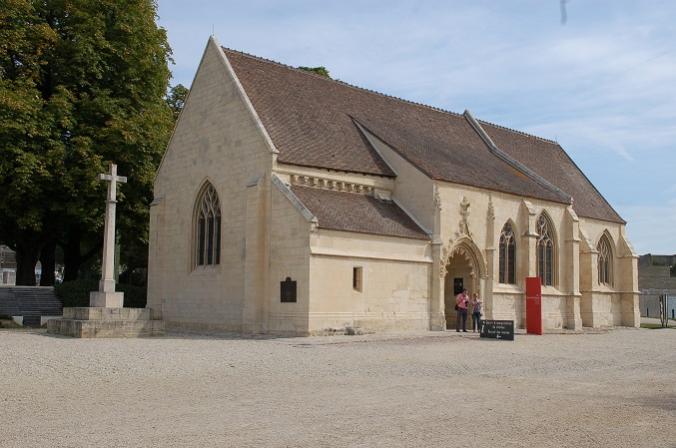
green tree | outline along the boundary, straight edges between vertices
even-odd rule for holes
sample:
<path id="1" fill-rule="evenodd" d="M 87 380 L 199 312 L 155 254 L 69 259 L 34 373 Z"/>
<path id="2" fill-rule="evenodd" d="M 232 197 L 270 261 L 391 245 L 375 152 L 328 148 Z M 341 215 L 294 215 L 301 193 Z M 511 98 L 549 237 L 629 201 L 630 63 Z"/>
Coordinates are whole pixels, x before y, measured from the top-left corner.
<path id="1" fill-rule="evenodd" d="M 177 119 L 184 106 L 187 97 L 190 90 L 180 83 L 172 87 L 171 87 L 167 96 L 167 103 L 172 111 L 174 116 L 175 121 Z"/>
<path id="2" fill-rule="evenodd" d="M 118 209 L 118 227 L 125 252 L 146 252 L 148 207 L 152 197 L 152 180 L 173 124 L 172 112 L 165 99 L 170 74 L 168 66 L 172 54 L 164 30 L 156 25 L 156 3 L 149 0 L 4 0 L 0 12 L 0 187 L 0 241 L 9 243 L 17 252 L 17 284 L 33 284 L 33 268 L 39 258 L 53 267 L 54 249 L 57 244 L 63 248 L 66 280 L 76 279 L 81 265 L 100 251 L 106 185 L 96 179 L 97 174 L 106 170 L 108 160 L 117 163 L 121 174 L 128 176 L 130 182 L 121 188 Z"/>
<path id="3" fill-rule="evenodd" d="M 298 69 L 314 73 L 327 78 L 331 78 L 329 71 L 323 66 L 313 67 L 299 66 Z"/>

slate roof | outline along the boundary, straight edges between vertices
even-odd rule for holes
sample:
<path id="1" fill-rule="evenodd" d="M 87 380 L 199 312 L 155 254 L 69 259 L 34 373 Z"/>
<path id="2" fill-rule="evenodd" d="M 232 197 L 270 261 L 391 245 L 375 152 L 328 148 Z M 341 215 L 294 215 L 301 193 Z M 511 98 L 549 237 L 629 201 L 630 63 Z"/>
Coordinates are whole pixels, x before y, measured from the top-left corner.
<path id="1" fill-rule="evenodd" d="M 559 145 L 514 131 L 488 125 L 488 133 L 500 149 L 559 188 L 555 190 L 493 154 L 464 116 L 367 90 L 233 50 L 223 50 L 279 153 L 278 161 L 282 163 L 391 177 L 395 175 L 364 137 L 354 123 L 358 122 L 433 179 L 446 181 L 562 203 L 569 203 L 571 195 L 575 200 L 574 207 L 580 216 L 623 222 L 619 216 L 598 192 Z"/>
<path id="2" fill-rule="evenodd" d="M 339 192 L 308 187 L 292 186 L 292 191 L 313 214 L 317 218 L 319 227 L 327 229 L 428 240 L 428 235 L 402 210 L 392 201 L 379 200 L 371 196 L 354 193 Z"/>

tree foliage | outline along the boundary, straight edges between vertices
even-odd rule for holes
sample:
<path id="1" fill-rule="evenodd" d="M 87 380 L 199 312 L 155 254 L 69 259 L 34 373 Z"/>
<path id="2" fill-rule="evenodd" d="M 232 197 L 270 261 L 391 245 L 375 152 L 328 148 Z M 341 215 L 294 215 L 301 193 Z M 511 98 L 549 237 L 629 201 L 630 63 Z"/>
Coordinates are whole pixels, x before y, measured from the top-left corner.
<path id="1" fill-rule="evenodd" d="M 171 87 L 167 96 L 166 101 L 173 113 L 175 121 L 178 117 L 185 104 L 189 91 L 190 90 L 180 83 L 176 85 Z"/>
<path id="2" fill-rule="evenodd" d="M 168 66 L 171 54 L 165 31 L 156 25 L 156 3 L 150 0 L 4 0 L 0 13 L 0 172 L 0 239 L 16 249 L 19 265 L 22 257 L 29 265 L 45 244 L 57 242 L 64 250 L 67 276 L 76 277 L 79 264 L 100 245 L 106 184 L 97 180 L 97 174 L 106 170 L 108 160 L 117 163 L 119 172 L 129 177 L 129 183 L 121 188 L 118 207 L 118 228 L 127 251 L 146 251 L 148 211 L 154 174 L 173 124 L 173 113 L 165 99 L 170 74 Z"/>
<path id="3" fill-rule="evenodd" d="M 329 71 L 324 66 L 310 67 L 303 66 L 299 66 L 298 69 L 314 73 L 327 78 L 331 78 Z"/>

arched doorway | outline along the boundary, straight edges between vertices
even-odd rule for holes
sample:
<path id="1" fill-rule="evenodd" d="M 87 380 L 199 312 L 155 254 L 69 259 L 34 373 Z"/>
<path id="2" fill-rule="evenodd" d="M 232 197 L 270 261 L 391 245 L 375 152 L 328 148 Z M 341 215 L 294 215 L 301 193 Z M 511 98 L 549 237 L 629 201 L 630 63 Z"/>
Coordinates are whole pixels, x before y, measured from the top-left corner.
<path id="1" fill-rule="evenodd" d="M 484 283 L 483 278 L 485 271 L 482 259 L 480 253 L 471 240 L 456 243 L 445 261 L 446 273 L 444 281 L 444 293 L 446 329 L 455 329 L 456 323 L 455 298 L 463 289 L 467 289 L 470 295 L 477 291 L 483 298 L 483 292 Z M 471 317 L 468 317 L 468 328 L 471 328 Z"/>

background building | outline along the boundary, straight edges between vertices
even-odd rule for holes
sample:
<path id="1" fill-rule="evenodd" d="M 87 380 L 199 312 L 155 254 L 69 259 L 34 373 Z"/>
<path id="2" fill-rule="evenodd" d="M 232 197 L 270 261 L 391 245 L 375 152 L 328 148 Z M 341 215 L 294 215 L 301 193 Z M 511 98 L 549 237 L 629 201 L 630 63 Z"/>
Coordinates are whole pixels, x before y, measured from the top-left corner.
<path id="1" fill-rule="evenodd" d="M 4 245 L 0 245 L 0 285 L 14 285 L 16 276 L 16 265 L 15 252 L 11 250 L 8 246 Z"/>
<path id="2" fill-rule="evenodd" d="M 663 255 L 645 254 L 640 257 L 638 266 L 639 284 L 639 288 L 641 292 L 640 304 L 641 316 L 659 318 L 659 294 L 668 294 L 670 298 L 668 306 L 669 314 L 671 318 L 676 317 L 676 255 Z"/>

